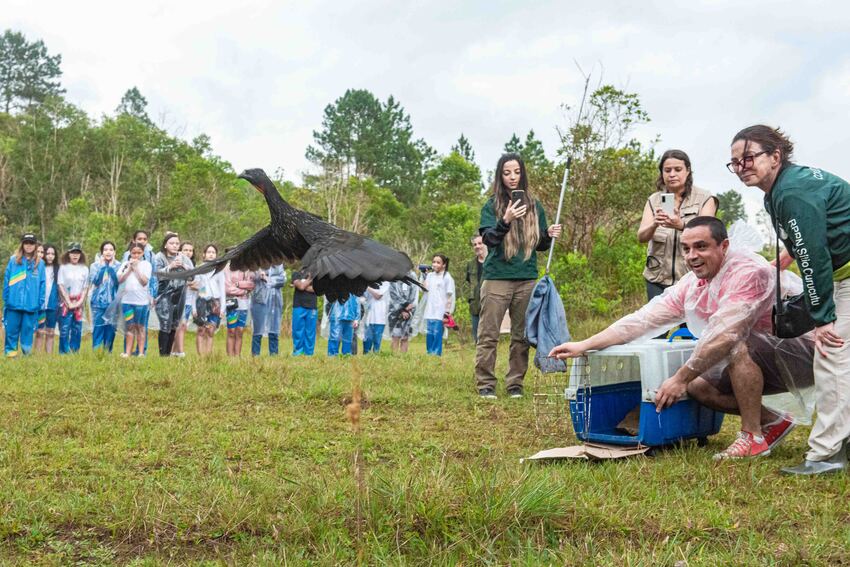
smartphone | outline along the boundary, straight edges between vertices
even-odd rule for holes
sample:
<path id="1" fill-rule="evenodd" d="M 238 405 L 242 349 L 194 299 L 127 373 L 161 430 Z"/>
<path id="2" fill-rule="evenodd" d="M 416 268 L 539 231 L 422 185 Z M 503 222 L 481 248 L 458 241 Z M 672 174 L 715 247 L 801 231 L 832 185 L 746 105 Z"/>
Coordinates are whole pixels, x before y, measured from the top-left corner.
<path id="1" fill-rule="evenodd" d="M 512 190 L 511 193 L 511 201 L 515 203 L 515 202 L 523 200 L 524 192 L 523 190 Z"/>
<path id="2" fill-rule="evenodd" d="M 669 216 L 673 216 L 674 214 L 675 195 L 671 193 L 661 193 L 661 209 Z"/>

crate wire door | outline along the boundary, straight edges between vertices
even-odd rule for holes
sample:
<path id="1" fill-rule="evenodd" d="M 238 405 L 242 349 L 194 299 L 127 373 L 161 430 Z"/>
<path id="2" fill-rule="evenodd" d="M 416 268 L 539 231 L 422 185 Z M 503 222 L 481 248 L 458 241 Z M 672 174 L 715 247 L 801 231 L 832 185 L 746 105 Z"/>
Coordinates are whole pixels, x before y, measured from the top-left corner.
<path id="1" fill-rule="evenodd" d="M 533 400 L 536 431 L 541 434 L 556 436 L 563 436 L 570 433 L 572 429 L 567 391 L 571 383 L 571 376 L 579 380 L 572 380 L 572 384 L 580 383 L 587 393 L 585 417 L 588 421 L 585 427 L 589 426 L 590 408 L 590 382 L 586 355 L 571 360 L 573 361 L 566 366 L 566 372 L 543 373 L 538 370 L 533 374 Z"/>

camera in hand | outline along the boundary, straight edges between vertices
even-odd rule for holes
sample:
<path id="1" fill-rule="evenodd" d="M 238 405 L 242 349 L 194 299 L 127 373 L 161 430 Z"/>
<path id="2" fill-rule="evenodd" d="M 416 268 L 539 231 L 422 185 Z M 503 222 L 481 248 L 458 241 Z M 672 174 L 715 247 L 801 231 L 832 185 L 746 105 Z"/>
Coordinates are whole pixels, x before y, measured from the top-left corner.
<path id="1" fill-rule="evenodd" d="M 432 270 L 432 266 L 424 264 L 420 264 L 419 263 L 418 268 L 420 272 L 425 273 Z"/>

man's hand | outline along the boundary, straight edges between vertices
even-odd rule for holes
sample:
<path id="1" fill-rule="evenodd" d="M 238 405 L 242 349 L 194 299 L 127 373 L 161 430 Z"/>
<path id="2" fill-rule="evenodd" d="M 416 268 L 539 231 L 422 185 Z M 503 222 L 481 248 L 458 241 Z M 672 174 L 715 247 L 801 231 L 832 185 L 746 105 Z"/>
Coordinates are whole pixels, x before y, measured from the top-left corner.
<path id="1" fill-rule="evenodd" d="M 827 357 L 827 353 L 823 347 L 840 348 L 844 343 L 843 338 L 837 334 L 834 328 L 834 321 L 827 324 L 816 328 L 815 329 L 815 347 L 822 356 Z"/>
<path id="2" fill-rule="evenodd" d="M 560 359 L 574 358 L 583 355 L 588 349 L 584 346 L 583 341 L 579 342 L 569 342 L 563 343 L 553 348 L 550 352 L 548 356 Z"/>
<path id="3" fill-rule="evenodd" d="M 655 399 L 656 409 L 659 412 L 667 407 L 671 406 L 679 400 L 686 392 L 688 383 L 677 375 L 674 375 L 663 382 L 657 391 Z"/>

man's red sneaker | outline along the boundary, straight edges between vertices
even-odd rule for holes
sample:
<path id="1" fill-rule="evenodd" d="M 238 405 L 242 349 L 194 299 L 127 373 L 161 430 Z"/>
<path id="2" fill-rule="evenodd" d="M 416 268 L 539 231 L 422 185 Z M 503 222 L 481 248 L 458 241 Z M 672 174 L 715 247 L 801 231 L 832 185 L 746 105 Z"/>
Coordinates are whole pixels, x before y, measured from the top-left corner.
<path id="1" fill-rule="evenodd" d="M 757 438 L 748 432 L 740 431 L 736 440 L 728 448 L 721 452 L 714 455 L 714 460 L 738 459 L 765 456 L 770 455 L 770 448 L 763 437 Z"/>
<path id="2" fill-rule="evenodd" d="M 771 449 L 778 445 L 782 440 L 796 425 L 787 414 L 783 414 L 774 422 L 763 427 L 763 434 L 765 441 Z"/>

